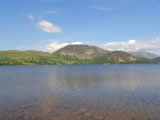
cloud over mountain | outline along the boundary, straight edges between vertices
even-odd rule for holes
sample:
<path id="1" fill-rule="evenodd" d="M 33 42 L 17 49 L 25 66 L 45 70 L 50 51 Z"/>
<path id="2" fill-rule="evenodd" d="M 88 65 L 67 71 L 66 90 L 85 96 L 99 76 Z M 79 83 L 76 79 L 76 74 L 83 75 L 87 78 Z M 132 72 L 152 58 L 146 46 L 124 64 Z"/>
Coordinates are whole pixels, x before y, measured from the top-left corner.
<path id="1" fill-rule="evenodd" d="M 144 42 L 140 41 L 134 40 L 115 42 L 109 42 L 102 45 L 101 46 L 106 49 L 111 50 L 116 50 L 131 51 L 144 51 L 153 53 L 160 54 L 160 39 L 159 37 L 154 40 L 142 41 Z"/>
<path id="2" fill-rule="evenodd" d="M 67 43 L 60 43 L 55 41 L 51 43 L 50 43 L 47 48 L 49 51 L 55 51 L 68 45 L 79 45 L 84 43 L 78 41 L 77 42 Z"/>

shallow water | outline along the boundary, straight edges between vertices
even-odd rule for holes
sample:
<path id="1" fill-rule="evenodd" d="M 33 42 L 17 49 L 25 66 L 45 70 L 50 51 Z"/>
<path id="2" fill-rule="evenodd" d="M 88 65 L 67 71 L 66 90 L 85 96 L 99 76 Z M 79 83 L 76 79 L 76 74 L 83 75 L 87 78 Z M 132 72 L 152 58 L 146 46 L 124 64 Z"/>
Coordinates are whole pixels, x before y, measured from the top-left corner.
<path id="1" fill-rule="evenodd" d="M 0 120 L 160 120 L 160 65 L 67 65 L 61 66 L 0 66 Z"/>

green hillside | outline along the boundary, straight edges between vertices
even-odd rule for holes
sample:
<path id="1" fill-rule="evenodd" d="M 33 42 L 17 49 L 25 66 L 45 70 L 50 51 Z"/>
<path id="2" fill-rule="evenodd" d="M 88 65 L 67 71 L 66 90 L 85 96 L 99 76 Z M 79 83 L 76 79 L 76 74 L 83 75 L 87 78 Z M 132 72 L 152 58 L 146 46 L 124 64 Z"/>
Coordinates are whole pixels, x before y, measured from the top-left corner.
<path id="1" fill-rule="evenodd" d="M 85 60 L 81 60 L 77 58 L 69 56 L 64 56 L 56 54 L 46 53 L 48 52 L 34 51 L 0 51 L 0 65 L 51 65 L 68 64 L 84 64 Z"/>

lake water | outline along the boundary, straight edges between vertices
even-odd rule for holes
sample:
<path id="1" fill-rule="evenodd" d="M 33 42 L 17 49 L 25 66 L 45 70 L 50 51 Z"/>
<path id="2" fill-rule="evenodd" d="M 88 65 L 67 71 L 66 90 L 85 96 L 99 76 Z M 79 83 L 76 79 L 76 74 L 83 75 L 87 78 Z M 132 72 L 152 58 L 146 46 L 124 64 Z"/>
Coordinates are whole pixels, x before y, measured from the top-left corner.
<path id="1" fill-rule="evenodd" d="M 0 66 L 0 120 L 160 120 L 160 65 L 67 65 L 61 66 Z"/>

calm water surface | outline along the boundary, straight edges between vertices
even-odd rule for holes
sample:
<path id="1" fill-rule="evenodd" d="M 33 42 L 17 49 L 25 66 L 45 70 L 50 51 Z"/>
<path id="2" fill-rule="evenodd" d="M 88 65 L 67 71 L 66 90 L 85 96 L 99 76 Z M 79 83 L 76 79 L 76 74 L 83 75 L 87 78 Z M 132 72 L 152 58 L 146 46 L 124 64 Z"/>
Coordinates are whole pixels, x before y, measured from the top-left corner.
<path id="1" fill-rule="evenodd" d="M 0 66 L 0 120 L 160 120 L 160 65 L 71 65 L 69 66 Z"/>

